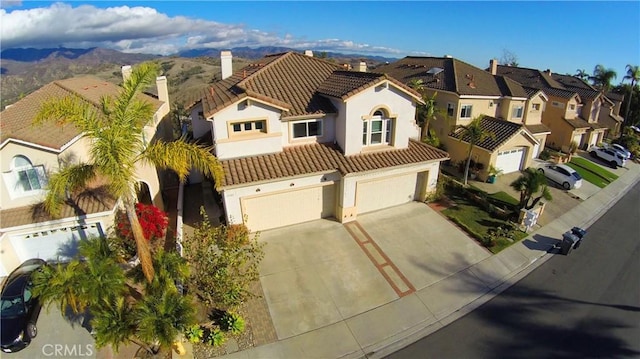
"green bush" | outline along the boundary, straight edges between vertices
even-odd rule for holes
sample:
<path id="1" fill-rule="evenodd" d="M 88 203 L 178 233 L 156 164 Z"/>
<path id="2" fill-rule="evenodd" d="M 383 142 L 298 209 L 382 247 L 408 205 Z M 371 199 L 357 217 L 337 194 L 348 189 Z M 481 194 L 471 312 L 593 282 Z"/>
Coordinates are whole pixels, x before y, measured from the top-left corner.
<path id="1" fill-rule="evenodd" d="M 549 150 L 545 149 L 539 154 L 538 158 L 545 161 L 550 159 L 551 158 L 551 154 L 550 154 Z"/>
<path id="2" fill-rule="evenodd" d="M 217 328 L 213 328 L 206 331 L 204 338 L 204 343 L 212 346 L 217 347 L 221 346 L 226 342 L 226 338 L 223 332 Z"/>
<path id="3" fill-rule="evenodd" d="M 198 343 L 202 341 L 204 336 L 204 332 L 203 328 L 199 325 L 194 325 L 188 328 L 187 328 L 185 332 L 185 336 L 188 341 L 192 343 Z"/>
<path id="4" fill-rule="evenodd" d="M 239 315 L 235 313 L 229 312 L 225 312 L 221 320 L 220 326 L 222 330 L 231 332 L 233 334 L 238 334 L 243 332 L 245 328 L 245 322 L 243 318 Z"/>

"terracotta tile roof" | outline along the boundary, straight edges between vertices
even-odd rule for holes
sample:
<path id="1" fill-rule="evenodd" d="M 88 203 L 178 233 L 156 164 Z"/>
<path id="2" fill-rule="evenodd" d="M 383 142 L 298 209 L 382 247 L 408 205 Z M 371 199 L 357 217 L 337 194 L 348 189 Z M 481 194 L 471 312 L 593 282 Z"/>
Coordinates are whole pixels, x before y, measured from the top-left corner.
<path id="1" fill-rule="evenodd" d="M 42 103 L 52 98 L 62 98 L 73 95 L 78 95 L 92 104 L 98 106 L 103 96 L 116 96 L 121 88 L 116 85 L 93 76 L 85 76 L 51 82 L 25 97 L 0 113 L 0 143 L 4 143 L 7 139 L 12 139 L 24 141 L 55 149 L 60 149 L 80 133 L 73 125 L 58 126 L 52 121 L 37 126 L 31 125 Z M 139 95 L 146 101 L 150 102 L 156 110 L 163 104 L 156 99 L 147 95 Z"/>
<path id="2" fill-rule="evenodd" d="M 569 123 L 570 125 L 576 129 L 583 128 L 591 128 L 591 125 L 585 120 L 581 118 L 577 117 L 574 119 L 566 119 L 565 117 L 565 121 Z"/>
<path id="3" fill-rule="evenodd" d="M 381 73 L 346 71 L 335 71 L 321 84 L 317 90 L 319 94 L 339 98 L 344 100 L 373 85 L 382 81 L 387 80 L 406 91 L 410 93 L 415 97 L 421 99 L 421 94 L 393 78 Z"/>
<path id="4" fill-rule="evenodd" d="M 546 133 L 550 133 L 551 131 L 552 130 L 545 125 L 543 124 L 536 124 L 534 125 L 525 125 L 526 129 L 531 133 L 533 134 Z"/>
<path id="5" fill-rule="evenodd" d="M 62 206 L 61 212 L 58 218 L 72 218 L 85 215 L 109 211 L 112 211 L 117 201 L 105 191 L 102 189 L 94 189 L 85 191 Z M 30 224 L 50 221 L 54 219 L 44 209 L 43 205 L 39 203 L 34 205 L 2 210 L 0 212 L 0 225 L 3 229 Z"/>
<path id="6" fill-rule="evenodd" d="M 488 116 L 485 116 L 481 121 L 481 128 L 486 131 L 490 132 L 494 134 L 494 138 L 488 137 L 480 143 L 476 144 L 478 146 L 492 152 L 496 150 L 514 136 L 523 130 L 527 131 L 524 125 L 503 120 Z M 457 129 L 449 136 L 465 142 L 468 142 L 470 138 L 468 135 L 462 135 L 463 131 L 462 129 Z"/>
<path id="7" fill-rule="evenodd" d="M 256 182 L 273 180 L 302 175 L 326 172 L 339 171 L 342 175 L 424 162 L 442 161 L 450 158 L 446 152 L 410 139 L 408 149 L 394 149 L 347 156 L 343 155 L 339 147 L 329 144 L 313 144 L 303 145 L 286 148 L 280 153 L 225 160 L 221 161 L 225 174 L 224 187 L 246 184 Z"/>
<path id="8" fill-rule="evenodd" d="M 441 57 L 415 57 L 409 56 L 390 64 L 375 68 L 377 72 L 383 72 L 406 84 L 413 79 L 420 79 L 427 88 L 452 92 L 462 95 L 507 96 L 526 97 L 526 93 L 520 84 L 514 81 L 502 80 L 486 71 L 454 58 Z"/>

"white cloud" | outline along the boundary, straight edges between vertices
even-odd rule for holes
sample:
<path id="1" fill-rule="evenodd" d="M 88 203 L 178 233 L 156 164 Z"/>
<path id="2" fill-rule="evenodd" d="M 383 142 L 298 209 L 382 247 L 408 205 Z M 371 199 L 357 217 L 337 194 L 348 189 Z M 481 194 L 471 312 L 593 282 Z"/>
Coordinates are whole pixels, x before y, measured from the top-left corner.
<path id="1" fill-rule="evenodd" d="M 5 11 L 5 4 L 18 4 L 21 2 L 0 0 L 3 4 L 0 10 L 2 48 L 23 47 L 105 47 L 127 52 L 151 53 L 166 55 L 182 50 L 197 48 L 227 48 L 239 46 L 283 46 L 301 49 L 395 55 L 402 52 L 396 49 L 357 43 L 352 41 L 339 39 L 308 40 L 287 33 L 284 37 L 275 34 L 254 29 L 248 29 L 244 26 L 190 18 L 180 16 L 170 17 L 149 7 L 135 6 L 131 7 L 127 6 L 100 8 L 90 5 L 73 6 L 63 3 L 56 3 L 46 7 L 23 10 Z"/>

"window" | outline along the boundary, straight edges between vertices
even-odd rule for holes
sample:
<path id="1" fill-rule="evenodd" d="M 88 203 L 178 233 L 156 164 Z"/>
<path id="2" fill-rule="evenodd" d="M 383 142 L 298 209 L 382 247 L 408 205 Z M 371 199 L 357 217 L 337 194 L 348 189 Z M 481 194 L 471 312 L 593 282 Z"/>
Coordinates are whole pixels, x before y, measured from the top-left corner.
<path id="1" fill-rule="evenodd" d="M 254 121 L 250 121 L 234 123 L 232 125 L 232 130 L 234 134 L 250 133 L 265 132 L 266 134 L 266 120 L 258 120 Z"/>
<path id="2" fill-rule="evenodd" d="M 472 114 L 472 105 L 462 105 L 461 108 L 461 113 L 460 117 L 463 118 L 471 118 Z"/>
<path id="3" fill-rule="evenodd" d="M 363 131 L 362 142 L 363 146 L 373 145 L 390 144 L 391 142 L 391 135 L 393 123 L 393 119 L 386 118 L 384 114 L 380 111 L 376 111 L 371 119 L 365 120 L 363 122 Z"/>
<path id="4" fill-rule="evenodd" d="M 522 118 L 523 116 L 523 106 L 516 106 L 513 108 L 512 117 L 515 118 Z"/>
<path id="5" fill-rule="evenodd" d="M 532 105 L 532 109 L 535 111 L 539 111 L 540 109 L 540 104 L 536 104 L 538 103 Z"/>
<path id="6" fill-rule="evenodd" d="M 12 171 L 3 174 L 3 177 L 10 192 L 12 198 L 18 196 L 29 195 L 37 191 L 43 190 L 47 182 L 45 172 L 43 166 L 33 166 L 31 162 L 27 157 L 20 155 L 13 157 L 12 164 Z"/>
<path id="7" fill-rule="evenodd" d="M 448 103 L 447 106 L 447 116 L 452 117 L 453 117 L 455 112 L 455 108 L 454 104 L 450 103 Z"/>
<path id="8" fill-rule="evenodd" d="M 552 101 L 552 106 L 559 108 L 564 108 L 564 104 L 560 102 L 554 101 Z"/>
<path id="9" fill-rule="evenodd" d="M 322 120 L 316 119 L 317 120 L 312 120 L 293 123 L 292 127 L 293 131 L 293 138 L 318 137 L 322 136 L 323 132 Z"/>
<path id="10" fill-rule="evenodd" d="M 570 104 L 569 106 L 570 110 L 575 110 L 575 104 Z"/>

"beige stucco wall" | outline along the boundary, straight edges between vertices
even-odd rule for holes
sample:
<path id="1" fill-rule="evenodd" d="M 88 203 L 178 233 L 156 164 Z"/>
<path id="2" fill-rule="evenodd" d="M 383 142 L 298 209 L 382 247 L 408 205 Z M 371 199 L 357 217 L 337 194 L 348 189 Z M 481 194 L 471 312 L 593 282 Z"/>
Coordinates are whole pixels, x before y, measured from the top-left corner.
<path id="1" fill-rule="evenodd" d="M 547 102 L 541 95 L 537 94 L 531 98 L 527 101 L 525 109 L 525 113 L 523 123 L 529 125 L 541 124 L 543 114 L 547 106 Z M 539 110 L 533 109 L 535 103 L 539 106 Z"/>

